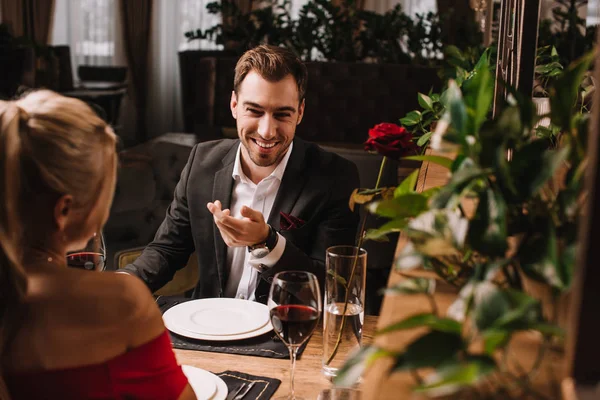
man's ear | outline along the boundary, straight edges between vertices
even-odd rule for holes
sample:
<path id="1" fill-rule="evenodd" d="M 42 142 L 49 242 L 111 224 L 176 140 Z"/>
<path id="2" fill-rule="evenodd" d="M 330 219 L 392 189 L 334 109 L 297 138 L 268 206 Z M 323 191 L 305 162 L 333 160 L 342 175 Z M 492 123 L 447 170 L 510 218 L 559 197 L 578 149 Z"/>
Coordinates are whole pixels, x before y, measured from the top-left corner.
<path id="1" fill-rule="evenodd" d="M 305 99 L 303 99 L 299 106 L 298 111 L 298 116 L 297 125 L 299 125 L 303 118 L 305 106 Z"/>
<path id="2" fill-rule="evenodd" d="M 230 103 L 230 107 L 232 115 L 234 119 L 237 119 L 237 104 L 238 104 L 237 100 L 237 96 L 235 92 L 236 91 L 232 91 Z"/>
<path id="3" fill-rule="evenodd" d="M 54 208 L 54 220 L 58 227 L 59 231 L 64 231 L 70 218 L 72 218 L 73 212 L 73 199 L 72 195 L 62 195 L 57 201 Z"/>

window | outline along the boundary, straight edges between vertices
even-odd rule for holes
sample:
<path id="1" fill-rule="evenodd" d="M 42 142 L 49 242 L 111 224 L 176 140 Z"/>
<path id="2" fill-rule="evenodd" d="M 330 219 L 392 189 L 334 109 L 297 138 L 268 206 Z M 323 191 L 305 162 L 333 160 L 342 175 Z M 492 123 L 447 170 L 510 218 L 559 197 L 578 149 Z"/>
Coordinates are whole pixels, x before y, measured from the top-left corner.
<path id="1" fill-rule="evenodd" d="M 206 4 L 214 0 L 179 0 L 178 8 L 179 10 L 179 28 L 178 37 L 181 41 L 179 44 L 179 51 L 198 49 L 209 50 L 221 49 L 222 46 L 216 44 L 212 40 L 204 39 L 188 41 L 184 36 L 185 32 L 194 31 L 198 29 L 205 30 L 222 22 L 220 14 L 210 14 L 206 8 Z"/>
<path id="2" fill-rule="evenodd" d="M 587 6 L 587 11 L 586 26 L 592 26 L 600 24 L 600 0 L 589 0 Z"/>
<path id="3" fill-rule="evenodd" d="M 52 39 L 52 45 L 69 45 L 74 66 L 83 65 L 113 65 L 115 56 L 115 45 L 117 18 L 116 9 L 116 0 L 56 0 Z"/>

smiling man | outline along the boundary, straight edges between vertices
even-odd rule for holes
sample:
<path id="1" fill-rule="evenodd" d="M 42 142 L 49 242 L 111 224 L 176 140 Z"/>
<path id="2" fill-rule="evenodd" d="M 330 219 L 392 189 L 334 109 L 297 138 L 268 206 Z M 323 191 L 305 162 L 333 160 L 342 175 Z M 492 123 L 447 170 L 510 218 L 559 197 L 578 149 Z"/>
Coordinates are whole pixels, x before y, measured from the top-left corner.
<path id="1" fill-rule="evenodd" d="M 230 108 L 236 122 L 239 139 L 227 139 L 202 143 L 194 147 L 175 191 L 174 199 L 154 239 L 135 262 L 125 267 L 125 271 L 140 276 L 154 292 L 171 280 L 176 271 L 185 266 L 192 252 L 197 252 L 200 277 L 193 294 L 194 298 L 217 297 L 234 297 L 266 302 L 273 274 L 285 270 L 304 270 L 316 274 L 322 286 L 325 272 L 324 260 L 327 247 L 339 244 L 353 244 L 357 226 L 357 216 L 349 210 L 348 201 L 352 190 L 360 184 L 355 164 L 295 137 L 295 131 L 304 116 L 307 69 L 297 57 L 284 48 L 262 45 L 246 52 L 236 65 Z"/>

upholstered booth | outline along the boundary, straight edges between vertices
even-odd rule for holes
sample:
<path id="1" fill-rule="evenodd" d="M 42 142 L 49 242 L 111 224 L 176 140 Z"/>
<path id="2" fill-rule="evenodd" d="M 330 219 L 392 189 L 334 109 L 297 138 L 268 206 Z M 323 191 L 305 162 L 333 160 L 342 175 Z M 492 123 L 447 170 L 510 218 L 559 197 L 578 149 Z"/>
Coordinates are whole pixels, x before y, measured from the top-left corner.
<path id="1" fill-rule="evenodd" d="M 430 89 L 439 87 L 440 83 L 436 69 L 409 65 L 353 63 L 309 62 L 307 66 L 309 74 L 305 117 L 297 132 L 304 139 L 317 142 L 350 143 L 364 143 L 369 128 L 380 122 L 396 122 L 408 112 L 418 107 L 417 92 L 427 93 Z M 182 83 L 182 99 L 185 129 L 202 136 L 200 126 L 235 127 L 235 122 L 230 113 L 229 104 L 232 88 L 236 58 L 215 56 L 206 52 L 194 51 L 180 52 L 180 67 Z"/>

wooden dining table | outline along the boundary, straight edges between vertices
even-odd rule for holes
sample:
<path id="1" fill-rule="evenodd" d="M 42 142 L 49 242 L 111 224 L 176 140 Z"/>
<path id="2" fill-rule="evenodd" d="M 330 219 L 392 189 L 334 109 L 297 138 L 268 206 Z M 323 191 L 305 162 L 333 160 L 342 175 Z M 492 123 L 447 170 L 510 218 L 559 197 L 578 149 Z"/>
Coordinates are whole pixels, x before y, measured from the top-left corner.
<path id="1" fill-rule="evenodd" d="M 270 358 L 189 350 L 174 349 L 178 362 L 182 365 L 189 365 L 207 370 L 214 373 L 219 373 L 226 370 L 236 371 L 254 375 L 275 378 L 281 380 L 281 384 L 273 397 L 286 395 L 289 391 L 290 359 L 274 359 Z M 321 391 L 332 386 L 331 382 L 322 372 L 323 336 L 322 324 L 319 324 L 312 336 L 306 348 L 297 362 L 294 381 L 296 395 L 308 400 L 316 399 Z M 371 344 L 377 325 L 377 316 L 365 316 L 363 327 L 363 344 Z"/>

